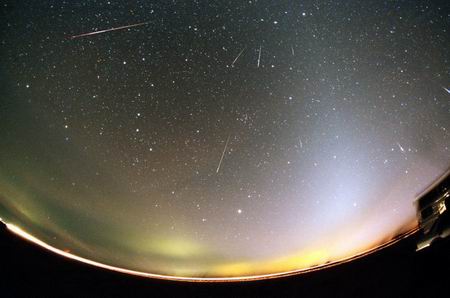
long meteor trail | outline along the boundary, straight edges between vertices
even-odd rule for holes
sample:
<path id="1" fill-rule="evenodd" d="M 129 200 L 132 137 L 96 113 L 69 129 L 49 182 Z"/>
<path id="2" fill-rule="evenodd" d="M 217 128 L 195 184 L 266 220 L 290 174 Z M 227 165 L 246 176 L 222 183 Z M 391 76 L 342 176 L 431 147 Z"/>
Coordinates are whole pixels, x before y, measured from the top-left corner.
<path id="1" fill-rule="evenodd" d="M 257 63 L 257 67 L 259 68 L 260 67 L 261 55 L 262 46 L 260 46 L 259 51 Z"/>
<path id="2" fill-rule="evenodd" d="M 140 23 L 128 25 L 101 30 L 90 32 L 72 36 L 70 36 L 70 39 L 74 39 L 88 36 L 100 34 L 112 31 L 122 30 L 135 27 L 142 26 L 147 24 L 150 22 L 143 22 L 141 23 Z"/>
<path id="3" fill-rule="evenodd" d="M 220 160 L 218 166 L 216 170 L 216 173 L 218 173 L 220 169 L 225 153 L 229 142 L 230 136 L 231 135 L 229 135 L 225 144 Z"/>
<path id="4" fill-rule="evenodd" d="M 246 48 L 243 48 L 237 56 L 233 61 L 231 64 L 231 67 L 234 67 L 235 62 L 237 61 L 242 54 Z"/>

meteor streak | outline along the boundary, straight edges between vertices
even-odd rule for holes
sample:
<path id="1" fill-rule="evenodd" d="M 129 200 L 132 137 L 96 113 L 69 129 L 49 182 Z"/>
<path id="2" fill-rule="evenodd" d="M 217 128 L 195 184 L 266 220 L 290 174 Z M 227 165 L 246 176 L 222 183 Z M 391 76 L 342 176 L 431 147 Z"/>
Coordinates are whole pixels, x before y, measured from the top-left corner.
<path id="1" fill-rule="evenodd" d="M 224 157 L 228 144 L 229 143 L 230 135 L 229 135 L 225 144 L 225 146 L 222 153 L 218 166 L 216 170 L 216 173 L 218 173 L 220 169 L 220 167 Z"/>
<path id="2" fill-rule="evenodd" d="M 450 89 L 445 88 L 444 86 L 443 88 L 446 92 L 450 94 Z"/>
<path id="3" fill-rule="evenodd" d="M 112 31 L 122 30 L 135 27 L 142 26 L 147 24 L 150 22 L 143 22 L 141 23 L 140 23 L 128 25 L 101 30 L 85 33 L 77 35 L 71 36 L 70 39 L 74 39 L 88 36 L 95 35 Z"/>
<path id="4" fill-rule="evenodd" d="M 231 64 L 231 67 L 234 67 L 235 62 L 237 61 L 242 54 L 244 52 L 245 48 L 243 48 L 240 53 L 239 53 Z"/>
<path id="5" fill-rule="evenodd" d="M 260 46 L 259 51 L 258 59 L 257 64 L 258 69 L 260 65 L 261 54 L 262 46 Z"/>

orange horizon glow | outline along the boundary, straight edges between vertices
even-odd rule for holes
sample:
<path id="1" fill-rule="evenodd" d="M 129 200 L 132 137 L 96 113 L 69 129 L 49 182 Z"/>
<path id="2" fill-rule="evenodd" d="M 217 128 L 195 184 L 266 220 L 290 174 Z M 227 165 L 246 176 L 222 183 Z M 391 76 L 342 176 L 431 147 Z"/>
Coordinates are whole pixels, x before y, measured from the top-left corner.
<path id="1" fill-rule="evenodd" d="M 225 273 L 233 270 L 223 270 L 227 268 L 235 270 L 235 275 L 215 277 L 194 277 L 170 275 L 158 274 L 122 268 L 102 263 L 78 256 L 62 249 L 56 248 L 33 236 L 21 228 L 13 224 L 4 222 L 0 217 L 0 222 L 3 222 L 9 231 L 18 236 L 32 243 L 63 257 L 93 266 L 121 273 L 149 278 L 178 281 L 195 282 L 235 282 L 278 278 L 306 273 L 321 270 L 352 261 L 368 255 L 387 247 L 388 247 L 413 234 L 419 229 L 415 226 L 409 230 L 394 237 L 384 243 L 376 245 L 364 251 L 339 259 L 332 261 L 329 260 L 325 261 L 322 257 L 324 256 L 323 251 L 313 251 L 310 255 L 305 258 L 303 262 L 310 265 L 309 267 L 284 271 L 280 268 L 279 272 L 273 273 L 249 275 L 238 275 L 239 270 L 244 271 L 252 264 L 232 264 L 221 266 L 224 274 Z M 272 264 L 284 264 L 279 260 L 275 260 Z M 293 256 L 282 258 L 288 260 Z"/>

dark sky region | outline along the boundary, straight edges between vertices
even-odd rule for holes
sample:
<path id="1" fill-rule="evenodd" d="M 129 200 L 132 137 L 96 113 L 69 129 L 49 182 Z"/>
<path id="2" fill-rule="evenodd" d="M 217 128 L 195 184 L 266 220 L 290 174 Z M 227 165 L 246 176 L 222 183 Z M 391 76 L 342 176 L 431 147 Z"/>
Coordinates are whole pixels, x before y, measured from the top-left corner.
<path id="1" fill-rule="evenodd" d="M 257 276 L 303 269 L 343 259 L 373 248 L 416 226 L 414 199 L 450 166 L 450 22 L 448 1 L 367 1 L 7 1 L 1 3 L 0 66 L 0 217 L 12 230 L 34 236 L 34 240 L 64 253 L 127 270 L 180 278 L 220 278 Z"/>

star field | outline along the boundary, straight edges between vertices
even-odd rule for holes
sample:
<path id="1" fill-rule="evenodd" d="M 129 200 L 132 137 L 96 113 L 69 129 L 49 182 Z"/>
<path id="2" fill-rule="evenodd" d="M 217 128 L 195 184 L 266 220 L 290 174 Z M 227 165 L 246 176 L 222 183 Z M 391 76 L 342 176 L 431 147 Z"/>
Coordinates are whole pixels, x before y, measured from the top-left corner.
<path id="1" fill-rule="evenodd" d="M 444 1 L 305 1 L 171 1 L 77 1 L 3 2 L 0 48 L 2 83 L 0 105 L 0 218 L 17 226 L 51 246 L 100 263 L 153 274 L 199 278 L 245 276 L 276 273 L 308 268 L 349 257 L 380 245 L 416 226 L 414 199 L 450 166 L 450 65 L 449 4 Z"/>

